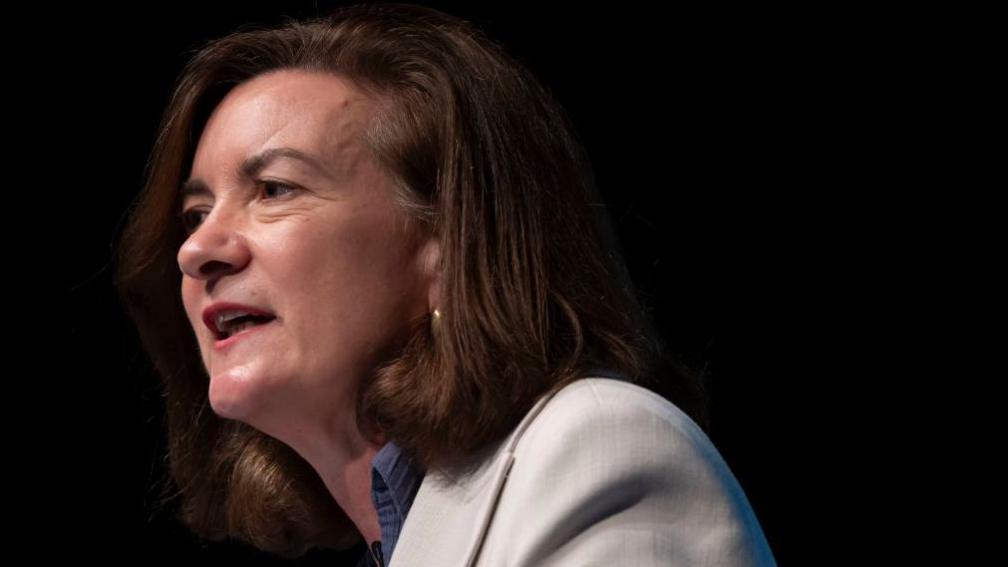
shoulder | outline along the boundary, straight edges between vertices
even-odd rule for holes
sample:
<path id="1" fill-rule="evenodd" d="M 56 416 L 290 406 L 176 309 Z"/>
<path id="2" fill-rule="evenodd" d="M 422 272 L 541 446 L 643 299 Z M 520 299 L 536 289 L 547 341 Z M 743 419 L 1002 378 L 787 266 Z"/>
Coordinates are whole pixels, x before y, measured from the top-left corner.
<path id="1" fill-rule="evenodd" d="M 515 452 L 523 446 L 564 445 L 571 435 L 581 442 L 580 449 L 586 449 L 585 443 L 619 442 L 622 447 L 630 446 L 657 450 L 674 450 L 679 453 L 693 453 L 697 456 L 718 461 L 720 457 L 708 436 L 691 417 L 667 399 L 643 387 L 623 380 L 591 376 L 574 382 L 554 394 L 532 418 L 516 443 Z"/>
<path id="2" fill-rule="evenodd" d="M 698 425 L 684 412 L 668 400 L 654 392 L 643 387 L 625 380 L 606 377 L 587 377 L 571 383 L 556 393 L 544 406 L 539 419 L 550 420 L 593 419 L 585 415 L 585 409 L 594 409 L 594 418 L 625 417 L 631 415 L 648 415 L 668 422 L 682 429 L 690 430 L 690 434 L 703 433 Z"/>
<path id="3" fill-rule="evenodd" d="M 574 475 L 590 472 L 592 479 L 602 483 L 618 478 L 632 478 L 643 483 L 636 486 L 652 491 L 656 496 L 669 495 L 682 488 L 676 482 L 689 482 L 692 493 L 732 502 L 745 501 L 744 493 L 726 462 L 709 437 L 692 418 L 669 400 L 643 387 L 623 380 L 592 377 L 574 382 L 557 392 L 532 419 L 514 447 L 515 467 L 542 473 L 544 468 L 556 475 Z"/>
<path id="4" fill-rule="evenodd" d="M 494 521 L 497 534 L 511 534 L 496 542 L 491 536 L 488 551 L 492 556 L 500 553 L 520 559 L 519 565 L 546 564 L 563 558 L 560 564 L 578 564 L 583 558 L 605 556 L 617 563 L 626 558 L 615 551 L 638 545 L 654 551 L 657 565 L 674 556 L 688 564 L 706 564 L 721 557 L 727 565 L 773 565 L 773 561 L 760 527 L 742 489 L 707 435 L 686 413 L 665 398 L 638 385 L 616 379 L 591 377 L 574 382 L 556 393 L 532 413 L 512 445 L 513 460 Z"/>

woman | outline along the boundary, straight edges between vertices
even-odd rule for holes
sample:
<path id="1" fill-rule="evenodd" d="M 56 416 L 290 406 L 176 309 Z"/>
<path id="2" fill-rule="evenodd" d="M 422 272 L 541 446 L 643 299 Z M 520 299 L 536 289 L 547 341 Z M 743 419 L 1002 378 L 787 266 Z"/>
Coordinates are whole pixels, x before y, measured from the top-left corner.
<path id="1" fill-rule="evenodd" d="M 148 180 L 121 240 L 117 281 L 126 307 L 163 381 L 167 405 L 171 498 L 179 497 L 181 521 L 207 539 L 237 538 L 263 550 L 293 558 L 314 547 L 344 549 L 365 542 L 359 565 L 772 565 L 773 556 L 741 488 L 703 431 L 706 421 L 702 391 L 695 376 L 666 356 L 635 298 L 599 196 L 584 152 L 561 108 L 526 69 L 470 24 L 431 9 L 401 4 L 343 7 L 328 17 L 238 33 L 210 43 L 191 60 L 178 80 L 150 160 Z"/>

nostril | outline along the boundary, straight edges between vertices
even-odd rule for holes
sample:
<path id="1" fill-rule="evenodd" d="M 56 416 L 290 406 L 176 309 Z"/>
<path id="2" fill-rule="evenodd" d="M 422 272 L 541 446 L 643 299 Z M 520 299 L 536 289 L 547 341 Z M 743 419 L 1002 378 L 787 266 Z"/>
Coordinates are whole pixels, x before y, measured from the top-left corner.
<path id="1" fill-rule="evenodd" d="M 230 269 L 230 264 L 216 260 L 210 260 L 201 265 L 199 269 L 200 273 L 205 276 L 211 276 L 219 272 Z"/>

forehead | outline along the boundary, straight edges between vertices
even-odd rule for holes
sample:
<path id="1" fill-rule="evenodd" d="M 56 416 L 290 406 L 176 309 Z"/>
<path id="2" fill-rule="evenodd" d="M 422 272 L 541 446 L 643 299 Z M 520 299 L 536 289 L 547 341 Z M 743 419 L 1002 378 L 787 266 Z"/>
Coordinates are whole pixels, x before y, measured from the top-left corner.
<path id="1" fill-rule="evenodd" d="M 360 150 L 360 136 L 373 110 L 373 103 L 346 79 L 332 74 L 292 70 L 281 70 L 258 76 L 234 87 L 214 109 L 200 137 L 193 160 L 193 173 L 220 168 L 232 168 L 233 164 L 269 148 L 286 146 L 317 155 L 338 172 L 353 165 Z"/>

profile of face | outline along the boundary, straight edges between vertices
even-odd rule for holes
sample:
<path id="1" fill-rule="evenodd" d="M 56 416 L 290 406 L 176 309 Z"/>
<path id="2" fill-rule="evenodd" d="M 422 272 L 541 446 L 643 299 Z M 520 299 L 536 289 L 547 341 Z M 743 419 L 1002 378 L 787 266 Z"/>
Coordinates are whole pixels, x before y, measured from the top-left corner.
<path id="1" fill-rule="evenodd" d="M 352 419 L 354 399 L 361 379 L 377 363 L 384 350 L 403 338 L 411 322 L 424 318 L 436 306 L 431 268 L 436 241 L 408 228 L 403 211 L 394 204 L 391 178 L 380 169 L 359 136 L 373 112 L 372 102 L 341 76 L 283 69 L 255 77 L 233 88 L 213 111 L 199 139 L 181 207 L 190 233 L 176 256 L 182 273 L 181 296 L 209 377 L 208 401 L 217 415 L 247 423 L 283 440 L 315 427 L 334 427 L 332 421 Z M 260 309 L 276 318 L 221 341 L 204 320 L 205 310 L 220 303 L 236 303 Z"/>

